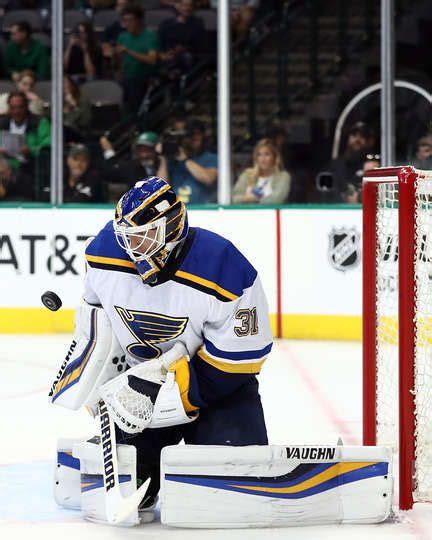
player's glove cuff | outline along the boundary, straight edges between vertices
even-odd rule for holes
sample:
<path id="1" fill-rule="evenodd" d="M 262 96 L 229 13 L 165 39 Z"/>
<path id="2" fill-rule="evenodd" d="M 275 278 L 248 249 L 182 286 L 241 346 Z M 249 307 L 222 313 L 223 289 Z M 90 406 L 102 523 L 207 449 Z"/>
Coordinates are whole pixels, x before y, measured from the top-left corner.
<path id="1" fill-rule="evenodd" d="M 186 413 L 198 410 L 202 406 L 204 405 L 199 395 L 197 385 L 189 363 L 186 356 L 184 356 L 170 365 L 168 372 L 175 372 L 175 379 L 178 385 L 182 402 Z"/>

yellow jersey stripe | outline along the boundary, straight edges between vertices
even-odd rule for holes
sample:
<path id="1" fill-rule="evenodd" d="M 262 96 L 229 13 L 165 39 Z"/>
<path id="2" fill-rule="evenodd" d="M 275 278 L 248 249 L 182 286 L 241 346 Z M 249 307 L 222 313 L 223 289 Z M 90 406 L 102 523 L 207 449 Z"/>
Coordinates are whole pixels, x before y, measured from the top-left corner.
<path id="1" fill-rule="evenodd" d="M 338 476 L 346 473 L 364 468 L 368 466 L 376 464 L 376 462 L 342 462 L 336 464 L 332 467 L 305 481 L 293 486 L 277 488 L 278 487 L 269 487 L 237 485 L 233 485 L 232 487 L 246 489 L 259 492 L 274 493 L 283 493 L 287 494 L 292 493 L 297 493 L 314 487 Z"/>
<path id="2" fill-rule="evenodd" d="M 238 298 L 238 296 L 223 288 L 217 284 L 213 282 L 200 277 L 181 270 L 175 271 L 175 275 L 179 277 L 199 284 L 203 286 L 213 290 L 230 300 L 234 300 Z"/>
<path id="3" fill-rule="evenodd" d="M 135 264 L 131 261 L 121 259 L 106 257 L 95 256 L 86 254 L 85 256 L 88 261 L 98 263 L 119 266 L 136 269 Z"/>
<path id="4" fill-rule="evenodd" d="M 230 363 L 225 362 L 221 360 L 217 360 L 207 354 L 201 349 L 197 353 L 199 357 L 207 363 L 218 369 L 223 372 L 232 373 L 255 374 L 260 372 L 262 366 L 266 359 L 266 358 L 256 362 L 240 363 L 236 364 Z"/>

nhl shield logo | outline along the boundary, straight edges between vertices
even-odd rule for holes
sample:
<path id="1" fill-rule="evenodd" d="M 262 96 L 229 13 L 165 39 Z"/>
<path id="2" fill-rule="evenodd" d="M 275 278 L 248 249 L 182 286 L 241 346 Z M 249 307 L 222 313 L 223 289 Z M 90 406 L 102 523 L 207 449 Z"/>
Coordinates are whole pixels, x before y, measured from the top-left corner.
<path id="1" fill-rule="evenodd" d="M 329 235 L 329 244 L 328 255 L 331 265 L 337 270 L 344 272 L 357 266 L 360 261 L 360 233 L 354 228 L 333 228 Z"/>

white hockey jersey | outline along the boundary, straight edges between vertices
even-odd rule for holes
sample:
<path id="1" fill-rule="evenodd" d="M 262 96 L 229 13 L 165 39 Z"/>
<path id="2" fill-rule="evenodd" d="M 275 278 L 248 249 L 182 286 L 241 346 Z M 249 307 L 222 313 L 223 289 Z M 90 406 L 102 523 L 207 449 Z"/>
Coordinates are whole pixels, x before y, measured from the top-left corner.
<path id="1" fill-rule="evenodd" d="M 179 340 L 185 344 L 191 358 L 190 369 L 193 386 L 191 400 L 198 406 L 222 397 L 259 372 L 272 346 L 267 302 L 256 270 L 231 242 L 212 232 L 198 228 L 192 228 L 178 257 L 169 262 L 160 273 L 156 286 L 144 284 L 132 261 L 116 241 L 110 221 L 86 248 L 86 257 L 89 267 L 85 280 L 84 299 L 91 304 L 101 305 L 109 316 L 113 330 L 125 352 L 128 364 L 133 365 L 142 361 L 155 358 L 170 348 Z M 205 379 L 205 385 L 200 384 L 200 378 Z"/>

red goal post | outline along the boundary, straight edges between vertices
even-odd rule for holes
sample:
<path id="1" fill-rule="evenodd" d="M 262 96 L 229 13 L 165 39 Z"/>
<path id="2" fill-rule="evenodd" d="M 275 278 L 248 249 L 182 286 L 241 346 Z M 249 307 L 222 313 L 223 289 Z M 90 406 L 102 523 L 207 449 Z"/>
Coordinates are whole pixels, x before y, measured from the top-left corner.
<path id="1" fill-rule="evenodd" d="M 365 445 L 389 444 L 399 449 L 399 505 L 401 509 L 410 509 L 415 501 L 432 501 L 432 389 L 432 249 L 429 245 L 432 241 L 432 172 L 423 171 L 408 166 L 376 169 L 366 173 L 363 182 L 363 441 Z"/>

